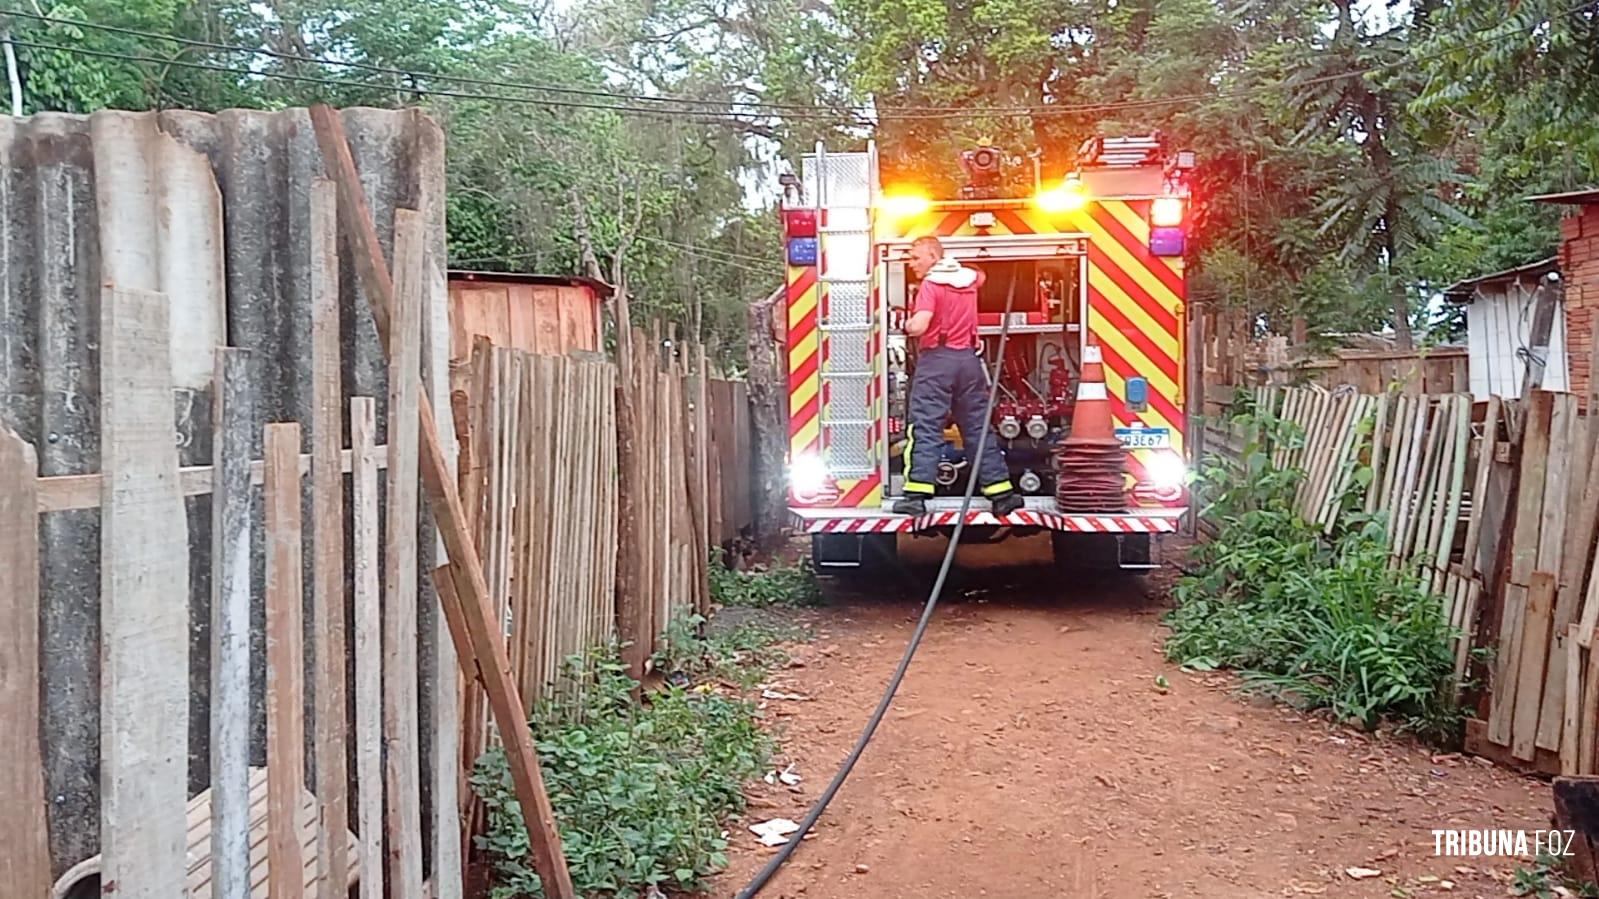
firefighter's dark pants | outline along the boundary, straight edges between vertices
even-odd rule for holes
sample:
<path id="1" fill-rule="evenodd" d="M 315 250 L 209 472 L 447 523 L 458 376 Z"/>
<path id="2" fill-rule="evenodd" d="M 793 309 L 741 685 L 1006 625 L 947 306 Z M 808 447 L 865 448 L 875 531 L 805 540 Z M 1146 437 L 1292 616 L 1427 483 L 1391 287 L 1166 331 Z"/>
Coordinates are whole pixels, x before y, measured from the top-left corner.
<path id="1" fill-rule="evenodd" d="M 969 460 L 974 465 L 982 493 L 990 497 L 1014 490 L 998 439 L 985 415 L 988 393 L 987 375 L 981 360 L 972 350 L 935 347 L 919 351 L 909 396 L 909 423 L 906 449 L 908 469 L 903 492 L 913 496 L 929 496 L 934 493 L 936 469 L 947 444 L 944 436 L 945 422 L 953 415 Z M 971 459 L 983 429 L 990 429 L 981 460 Z"/>

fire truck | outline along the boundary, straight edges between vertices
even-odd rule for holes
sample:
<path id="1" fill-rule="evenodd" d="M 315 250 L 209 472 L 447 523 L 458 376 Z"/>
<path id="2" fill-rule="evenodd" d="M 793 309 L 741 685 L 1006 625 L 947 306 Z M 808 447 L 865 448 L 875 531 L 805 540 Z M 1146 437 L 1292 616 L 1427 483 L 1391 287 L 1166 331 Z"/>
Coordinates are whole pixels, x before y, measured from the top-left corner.
<path id="1" fill-rule="evenodd" d="M 812 536 L 813 563 L 820 569 L 858 567 L 892 559 L 900 535 L 947 534 L 956 523 L 970 466 L 955 430 L 940 469 L 938 493 L 919 517 L 894 514 L 889 508 L 902 493 L 907 395 L 914 368 L 914 344 L 901 331 L 916 288 L 906 262 L 912 241 L 924 235 L 938 236 L 947 253 L 986 273 L 978 298 L 984 361 L 991 369 L 1009 305 L 1007 334 L 992 421 L 1025 508 L 998 518 L 977 498 L 965 515 L 968 539 L 995 540 L 1019 533 L 1050 531 L 1057 561 L 1093 557 L 1126 569 L 1153 568 L 1155 538 L 1176 531 L 1187 509 L 1185 251 L 1192 152 L 1167 150 L 1160 135 L 1091 139 L 1079 150 L 1076 170 L 1021 197 L 1003 187 L 1004 153 L 986 145 L 961 154 L 968 181 L 956 197 L 935 199 L 913 185 L 881 183 L 877 149 L 831 153 L 820 145 L 803 157 L 800 174 L 783 177 L 782 221 L 787 285 L 782 324 L 787 363 L 789 508 L 800 529 Z M 1067 512 L 1058 505 L 1055 450 L 1069 434 L 1082 360 L 1091 346 L 1101 357 L 1115 433 L 1126 453 L 1126 506 L 1100 513 Z"/>

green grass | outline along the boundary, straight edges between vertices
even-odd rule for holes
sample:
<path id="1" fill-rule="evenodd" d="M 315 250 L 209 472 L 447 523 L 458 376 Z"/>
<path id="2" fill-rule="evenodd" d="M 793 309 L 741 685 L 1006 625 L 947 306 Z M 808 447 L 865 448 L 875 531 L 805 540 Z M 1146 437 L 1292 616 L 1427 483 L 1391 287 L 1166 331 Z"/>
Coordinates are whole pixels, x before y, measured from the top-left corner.
<path id="1" fill-rule="evenodd" d="M 1564 875 L 1560 861 L 1546 854 L 1540 854 L 1531 867 L 1517 867 L 1508 893 L 1513 896 L 1540 899 L 1553 899 L 1560 894 L 1557 888 L 1566 890 L 1566 894 L 1584 899 L 1599 899 L 1599 887 L 1591 882 L 1582 882 Z"/>

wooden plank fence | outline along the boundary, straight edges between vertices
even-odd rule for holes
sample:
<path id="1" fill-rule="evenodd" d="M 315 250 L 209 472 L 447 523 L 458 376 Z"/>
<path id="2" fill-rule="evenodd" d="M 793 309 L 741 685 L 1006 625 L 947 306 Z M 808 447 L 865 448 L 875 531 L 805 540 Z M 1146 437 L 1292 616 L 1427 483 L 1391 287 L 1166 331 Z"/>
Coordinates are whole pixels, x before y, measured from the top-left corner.
<path id="1" fill-rule="evenodd" d="M 170 296 L 108 283 L 93 308 L 100 322 L 67 322 L 77 332 L 98 335 L 71 358 L 100 380 L 75 421 L 86 451 L 46 466 L 73 474 L 39 477 L 37 446 L 0 427 L 0 561 L 6 635 L 0 645 L 0 696 L 13 714 L 0 747 L 14 750 L 0 793 L 6 804 L 4 882 L 33 896 L 104 892 L 130 896 L 343 897 L 358 880 L 362 895 L 459 899 L 462 893 L 458 693 L 461 673 L 486 686 L 528 829 L 534 866 L 552 898 L 574 895 L 502 634 L 489 616 L 480 564 L 456 490 L 454 446 L 432 415 L 443 372 L 442 336 L 423 308 L 438 259 L 429 259 L 430 215 L 394 206 L 392 271 L 339 113 L 316 106 L 310 116 L 329 179 L 313 179 L 302 197 L 310 246 L 304 272 L 285 270 L 284 290 L 272 296 L 268 320 L 309 324 L 309 339 L 259 365 L 244 349 L 217 347 L 215 378 L 175 386 L 173 363 L 193 357 L 192 346 L 175 353 Z M 40 738 L 58 723 L 38 707 L 51 696 L 48 674 L 98 656 L 100 676 L 74 668 L 67 685 L 94 700 L 100 721 L 70 722 L 85 735 L 55 733 L 47 769 Z M 65 854 L 52 861 L 45 828 L 51 823 L 45 782 L 90 772 L 88 837 L 54 822 Z M 42 641 L 37 622 L 59 610 L 63 595 L 86 601 L 81 631 Z M 379 420 L 372 398 L 345 396 L 347 386 L 378 393 L 386 369 L 387 415 Z M 268 413 L 302 421 L 261 421 L 250 396 L 302 411 Z M 100 538 L 41 544 L 70 516 L 74 534 Z M 210 466 L 186 441 L 211 437 Z M 285 398 L 275 393 L 285 376 L 305 379 Z M 213 590 L 190 598 L 189 582 L 209 577 Z M 380 521 L 378 470 L 389 471 Z M 361 842 L 347 828 L 352 796 Z M 424 564 L 438 585 L 437 598 L 420 576 Z M 202 402 L 211 389 L 210 435 Z M 102 575 L 97 595 L 83 571 Z M 376 445 L 383 419 L 387 446 Z"/>
<path id="2" fill-rule="evenodd" d="M 1470 619 L 1483 587 L 1474 552 L 1457 552 L 1472 526 L 1468 473 L 1480 445 L 1472 426 L 1473 407 L 1468 395 L 1419 396 L 1386 394 L 1370 395 L 1313 388 L 1254 388 L 1255 403 L 1295 426 L 1300 439 L 1274 445 L 1270 450 L 1274 467 L 1297 469 L 1305 474 L 1296 487 L 1295 502 L 1300 516 L 1329 533 L 1350 513 L 1386 515 L 1389 565 L 1416 575 L 1429 590 L 1440 596 L 1449 619 L 1458 626 Z M 1223 454 L 1237 453 L 1242 435 L 1210 422 L 1205 445 Z M 1464 671 L 1470 648 L 1464 641 L 1456 641 L 1457 676 Z M 1356 482 L 1357 470 L 1369 468 L 1369 479 L 1363 487 Z"/>
<path id="3" fill-rule="evenodd" d="M 494 613 L 503 624 L 513 675 L 527 711 L 540 699 L 580 685 L 563 677 L 565 660 L 616 639 L 633 675 L 640 678 L 671 617 L 708 608 L 710 550 L 738 537 L 751 517 L 750 418 L 745 384 L 710 377 L 702 349 L 634 331 L 619 365 L 587 352 L 555 357 L 495 346 L 484 337 L 475 341 L 468 361 L 452 371 L 454 416 L 461 446 L 458 468 L 461 494 L 484 568 Z M 481 689 L 467 690 L 459 751 L 463 771 L 462 811 L 475 826 L 481 823 L 481 807 L 464 787 L 464 775 L 495 739 Z"/>
<path id="4" fill-rule="evenodd" d="M 173 399 L 165 296 L 107 287 L 101 309 L 102 472 L 38 478 L 31 445 L 0 428 L 0 556 L 8 603 L 20 620 L 37 622 L 42 594 L 38 543 L 46 515 L 98 508 L 102 522 L 102 849 L 50 881 L 49 859 L 41 852 L 46 801 L 41 784 L 36 704 L 7 703 L 23 713 L 7 791 L 7 844 L 19 850 L 7 881 L 27 885 L 29 895 L 62 894 L 93 879 L 130 896 L 343 897 L 359 881 L 364 896 L 382 896 L 385 879 L 408 895 L 461 896 L 458 767 L 422 764 L 416 720 L 420 710 L 453 702 L 454 678 L 438 676 L 434 695 L 419 696 L 417 505 L 418 414 L 420 317 L 401 303 L 390 383 L 391 443 L 375 446 L 373 399 L 349 398 L 352 449 L 345 447 L 331 183 L 313 189 L 313 229 L 327 257 L 313 265 L 312 421 L 259 424 L 247 388 L 255 372 L 249 350 L 217 348 L 211 465 L 181 467 L 172 434 Z M 186 595 L 195 547 L 208 547 L 211 567 L 208 691 L 191 694 L 189 606 L 171 598 Z M 190 718 L 209 721 L 209 785 L 196 797 L 186 793 Z M 18 679 L 35 698 L 42 658 L 36 632 L 21 627 L 7 632 L 27 677 Z M 449 807 L 431 821 L 443 837 L 430 854 L 431 886 L 422 882 L 422 784 Z M 210 502 L 211 539 L 191 541 L 185 497 Z M 252 719 L 264 714 L 266 768 L 252 768 Z M 377 470 L 390 471 L 387 528 L 377 523 Z M 265 536 L 264 569 L 251 580 L 252 532 Z M 351 787 L 359 791 L 358 843 L 347 822 Z M 420 259 L 424 250 L 400 227 L 399 253 Z M 251 632 L 264 628 L 264 659 L 252 659 Z M 265 691 L 252 695 L 249 670 L 265 669 Z M 345 613 L 354 608 L 355 646 L 344 640 Z M 420 268 L 398 292 L 420 297 Z M 351 668 L 357 714 L 353 734 L 348 723 Z M 262 620 L 251 622 L 251 596 L 265 597 Z M 377 589 L 380 554 L 390 568 L 386 590 Z M 345 769 L 346 747 L 359 762 L 353 784 Z M 343 534 L 353 533 L 348 586 Z"/>
<path id="5" fill-rule="evenodd" d="M 480 339 L 471 355 L 471 390 L 466 423 L 471 462 L 461 465 L 463 486 L 497 616 L 505 625 L 512 666 L 520 694 L 529 708 L 555 685 L 564 660 L 615 637 L 616 475 L 615 368 L 603 362 L 493 347 Z M 481 747 L 463 747 L 472 758 Z"/>
<path id="6" fill-rule="evenodd" d="M 1254 388 L 1254 402 L 1296 426 L 1301 439 L 1271 446 L 1272 464 L 1304 472 L 1294 497 L 1299 515 L 1331 532 L 1348 513 L 1385 513 L 1390 565 L 1421 578 L 1459 634 L 1454 648 L 1456 684 L 1477 673 L 1485 678 L 1467 734 L 1467 749 L 1502 762 L 1550 773 L 1589 774 L 1599 770 L 1599 662 L 1592 634 L 1599 623 L 1599 577 L 1594 576 L 1595 541 L 1599 536 L 1599 492 L 1590 465 L 1599 448 L 1599 417 L 1582 415 L 1574 395 L 1533 390 L 1526 400 L 1497 398 L 1475 405 L 1467 395 L 1362 394 L 1313 388 Z M 1206 424 L 1206 450 L 1221 459 L 1235 457 L 1252 435 L 1212 422 Z M 1491 649 L 1486 669 L 1473 669 L 1473 649 Z M 1360 467 L 1370 471 L 1363 489 L 1353 478 Z"/>
<path id="7" fill-rule="evenodd" d="M 379 772 L 364 762 L 386 756 L 381 732 L 359 720 L 353 738 L 345 733 L 344 716 L 310 723 L 363 761 L 355 779 L 362 799 L 361 844 L 345 826 L 326 834 L 329 806 L 347 803 L 347 783 L 315 778 L 319 793 L 307 789 L 306 696 L 319 709 L 344 681 L 346 664 L 307 666 L 306 635 L 322 646 L 324 637 L 302 620 L 309 607 L 302 584 L 302 546 L 329 532 L 325 500 L 308 518 L 314 530 L 304 533 L 301 500 L 308 473 L 332 458 L 350 466 L 339 429 L 314 428 L 310 434 L 311 454 L 301 454 L 302 432 L 296 423 L 267 424 L 263 432 L 265 460 L 249 460 L 251 410 L 242 389 L 250 368 L 246 350 L 218 350 L 214 467 L 192 469 L 203 484 L 220 490 L 213 508 L 213 597 L 211 637 L 211 786 L 192 800 L 182 790 L 185 777 L 108 767 L 103 852 L 68 869 L 54 884 L 58 892 L 95 877 L 148 884 L 152 895 L 211 895 L 230 898 L 322 895 L 335 875 L 347 886 L 360 880 L 365 895 L 381 895 L 383 786 Z M 152 496 L 178 509 L 181 486 L 169 431 L 170 399 L 109 413 L 102 427 L 108 468 L 101 474 L 37 478 L 30 445 L 0 430 L 0 463 L 8 522 L 23 511 L 34 524 L 0 530 L 0 550 L 17 560 L 37 559 L 38 519 L 58 507 L 45 497 L 72 497 L 86 477 L 98 481 L 107 497 L 106 520 L 117 516 L 121 497 Z M 375 519 L 378 447 L 372 446 L 372 400 L 352 398 L 356 509 L 354 551 L 358 708 L 379 709 L 369 694 L 377 679 L 416 682 L 416 669 L 384 664 L 369 632 L 378 616 L 375 579 L 380 549 Z M 131 758 L 186 760 L 187 686 L 178 699 L 151 705 L 125 700 L 125 715 L 139 711 L 104 747 Z M 182 516 L 156 527 L 143 507 L 127 525 L 107 528 L 103 550 L 108 578 L 125 567 L 114 561 L 135 550 L 169 570 L 187 573 L 190 541 Z M 180 618 L 178 643 L 154 651 L 125 643 L 130 674 L 105 681 L 107 708 L 127 690 L 149 691 L 170 680 L 188 684 L 187 624 Z M 266 595 L 266 769 L 250 768 L 249 598 Z M 44 807 L 37 739 L 10 767 L 28 789 L 8 790 L 7 796 L 35 795 L 9 816 L 17 848 L 42 847 Z M 40 591 L 37 562 L 5 571 L 33 577 L 7 584 L 11 604 L 23 619 L 36 620 Z M 39 852 L 18 855 L 15 882 L 49 885 L 48 858 Z M 250 521 L 265 528 L 266 581 L 250 584 Z M 162 385 L 112 359 L 104 373 L 163 397 Z M 135 331 L 150 351 L 132 356 L 167 363 L 163 328 Z M 134 615 L 140 593 L 118 581 L 106 593 Z M 105 640 L 125 640 L 116 617 L 107 618 Z M 332 608 L 346 607 L 342 571 L 336 593 L 326 598 Z M 16 657 L 37 672 L 37 645 Z M 411 757 L 411 781 L 434 776 Z M 129 624 L 155 638 L 147 614 Z M 108 307 L 145 300 L 131 294 L 108 300 Z M 144 580 L 169 597 L 170 580 Z M 136 460 L 141 468 L 121 467 L 118 459 Z M 460 883 L 458 869 L 439 873 Z M 20 628 L 11 639 L 28 640 Z"/>
<path id="8" fill-rule="evenodd" d="M 1462 346 L 1439 346 L 1410 349 L 1341 347 L 1318 352 L 1304 343 L 1304 335 L 1256 334 L 1253 315 L 1242 309 L 1207 309 L 1193 315 L 1192 339 L 1198 400 L 1206 414 L 1213 414 L 1225 403 L 1232 385 L 1269 386 L 1315 385 L 1330 390 L 1341 387 L 1372 395 L 1392 390 L 1411 396 L 1469 392 L 1468 349 Z"/>
<path id="9" fill-rule="evenodd" d="M 710 533 L 713 546 L 725 546 L 745 535 L 753 522 L 752 489 L 754 478 L 753 432 L 748 391 L 746 382 L 711 378 L 708 383 L 708 469 L 710 481 L 708 492 L 711 498 Z"/>

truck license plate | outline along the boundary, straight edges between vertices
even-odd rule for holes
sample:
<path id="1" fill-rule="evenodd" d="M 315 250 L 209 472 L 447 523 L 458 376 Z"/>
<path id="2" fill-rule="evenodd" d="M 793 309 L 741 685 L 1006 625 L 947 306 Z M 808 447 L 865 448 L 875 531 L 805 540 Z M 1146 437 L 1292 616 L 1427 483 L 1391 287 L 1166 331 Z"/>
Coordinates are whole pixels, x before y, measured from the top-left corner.
<path id="1" fill-rule="evenodd" d="M 1171 446 L 1170 428 L 1116 428 L 1115 435 L 1127 449 L 1143 449 L 1166 448 Z"/>

